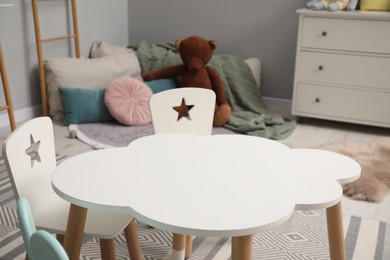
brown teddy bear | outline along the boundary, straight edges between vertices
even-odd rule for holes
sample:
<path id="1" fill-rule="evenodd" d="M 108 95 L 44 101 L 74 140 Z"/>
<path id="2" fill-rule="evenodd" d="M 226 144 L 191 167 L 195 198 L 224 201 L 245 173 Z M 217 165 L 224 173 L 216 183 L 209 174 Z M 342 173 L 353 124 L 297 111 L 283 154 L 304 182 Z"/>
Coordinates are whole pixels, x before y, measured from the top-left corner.
<path id="1" fill-rule="evenodd" d="M 195 87 L 211 89 L 216 93 L 216 104 L 213 122 L 214 126 L 222 126 L 229 120 L 231 112 L 231 107 L 227 101 L 225 95 L 223 83 L 219 74 L 216 70 L 207 64 L 211 59 L 213 54 L 213 50 L 217 47 L 216 42 L 211 40 L 210 41 L 198 36 L 191 36 L 182 40 L 180 39 L 176 40 L 175 45 L 184 64 L 166 67 L 154 71 L 146 72 L 143 76 L 144 80 L 147 81 L 163 78 L 169 78 L 178 77 L 179 81 L 179 87 Z"/>

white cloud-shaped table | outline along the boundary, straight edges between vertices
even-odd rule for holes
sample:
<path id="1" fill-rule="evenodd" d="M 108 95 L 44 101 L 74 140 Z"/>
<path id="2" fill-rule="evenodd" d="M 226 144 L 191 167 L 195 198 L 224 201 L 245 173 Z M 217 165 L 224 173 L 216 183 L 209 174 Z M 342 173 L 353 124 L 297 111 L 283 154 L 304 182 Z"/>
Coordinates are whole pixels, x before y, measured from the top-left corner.
<path id="1" fill-rule="evenodd" d="M 241 135 L 225 135 L 203 136 L 166 134 L 145 137 L 132 142 L 128 147 L 100 150 L 78 155 L 60 164 L 53 174 L 52 181 L 54 190 L 63 198 L 82 207 L 130 213 L 139 220 L 155 227 L 175 233 L 201 236 L 236 237 L 245 237 L 286 221 L 295 209 L 316 209 L 331 208 L 339 205 L 342 195 L 342 184 L 356 180 L 360 174 L 360 166 L 352 159 L 332 152 L 310 149 L 291 149 L 280 143 L 266 139 Z M 337 216 L 341 211 L 337 208 L 335 214 L 329 214 L 339 220 Z"/>

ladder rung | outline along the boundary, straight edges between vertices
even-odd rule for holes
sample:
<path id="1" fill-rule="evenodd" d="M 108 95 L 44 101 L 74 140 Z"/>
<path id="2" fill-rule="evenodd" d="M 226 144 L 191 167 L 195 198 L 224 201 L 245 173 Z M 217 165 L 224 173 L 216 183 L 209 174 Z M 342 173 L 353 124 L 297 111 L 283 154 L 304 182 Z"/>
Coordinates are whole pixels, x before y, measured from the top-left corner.
<path id="1" fill-rule="evenodd" d="M 65 39 L 76 38 L 76 35 L 66 35 L 68 36 L 63 36 L 51 38 L 41 39 L 41 42 L 46 42 L 60 40 Z"/>
<path id="2" fill-rule="evenodd" d="M 76 58 L 80 58 L 80 47 L 78 26 L 77 17 L 77 11 L 76 0 L 64 0 L 71 3 L 71 9 L 68 11 L 71 13 L 73 28 L 73 32 L 70 31 L 68 35 L 60 37 L 48 38 L 42 39 L 40 34 L 40 30 L 38 10 L 38 1 L 44 1 L 53 2 L 58 0 L 29 0 L 32 4 L 33 17 L 34 21 L 35 36 L 37 52 L 39 72 L 40 88 L 41 97 L 43 112 L 45 116 L 49 115 L 48 110 L 48 103 L 47 96 L 46 81 L 44 69 L 44 63 L 42 49 L 42 43 L 47 42 L 60 40 L 73 39 L 75 50 Z"/>
<path id="3" fill-rule="evenodd" d="M 7 110 L 9 110 L 9 106 L 8 105 L 6 106 L 0 106 L 0 111 Z"/>

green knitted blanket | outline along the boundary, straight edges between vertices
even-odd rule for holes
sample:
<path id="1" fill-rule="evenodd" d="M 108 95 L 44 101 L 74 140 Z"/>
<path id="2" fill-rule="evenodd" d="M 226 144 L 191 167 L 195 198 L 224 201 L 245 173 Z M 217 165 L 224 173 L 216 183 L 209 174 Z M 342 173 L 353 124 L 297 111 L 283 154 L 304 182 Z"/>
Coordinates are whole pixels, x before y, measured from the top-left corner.
<path id="1" fill-rule="evenodd" d="M 232 113 L 229 121 L 224 127 L 240 133 L 274 139 L 283 139 L 289 136 L 294 129 L 295 125 L 294 121 L 284 118 L 270 111 L 265 104 L 260 93 L 257 88 L 255 80 L 249 66 L 241 59 L 232 55 L 224 54 L 215 54 L 209 64 L 218 71 L 223 81 L 226 97 L 232 108 Z M 139 45 L 130 47 L 137 49 L 138 58 L 143 72 L 158 69 L 164 67 L 181 64 L 182 62 L 173 44 L 152 44 L 142 41 Z"/>

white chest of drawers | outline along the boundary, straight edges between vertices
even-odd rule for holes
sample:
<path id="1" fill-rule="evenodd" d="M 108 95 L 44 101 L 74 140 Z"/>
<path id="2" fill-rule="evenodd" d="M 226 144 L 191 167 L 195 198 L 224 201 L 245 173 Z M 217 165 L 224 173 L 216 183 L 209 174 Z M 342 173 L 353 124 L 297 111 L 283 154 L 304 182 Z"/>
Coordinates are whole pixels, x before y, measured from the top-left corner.
<path id="1" fill-rule="evenodd" d="M 313 11 L 304 9 L 297 12 L 300 16 L 296 60 L 292 113 L 297 116 L 319 118 L 386 127 L 390 127 L 390 12 L 347 12 Z"/>

